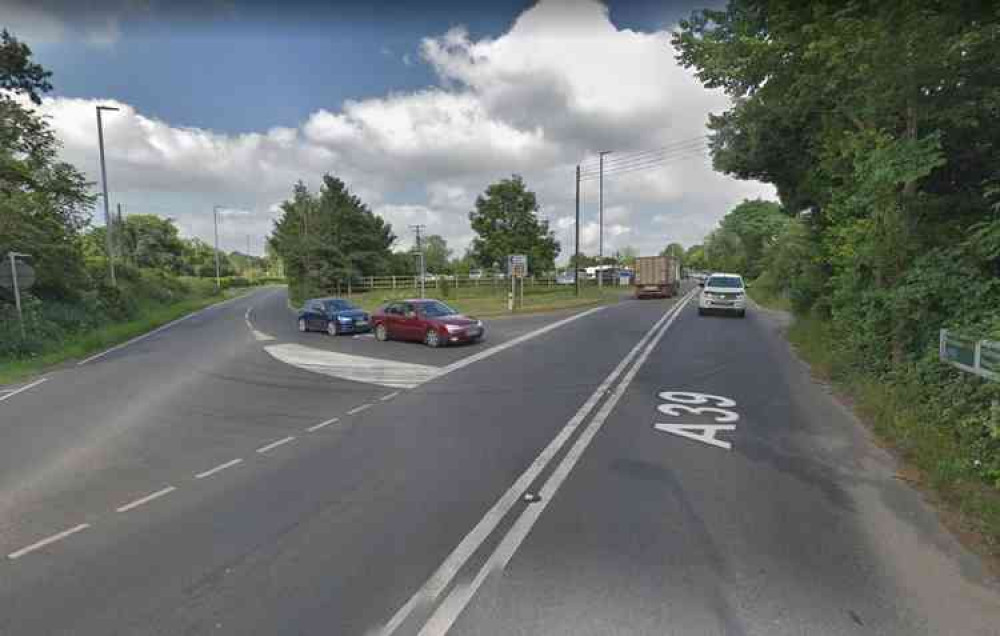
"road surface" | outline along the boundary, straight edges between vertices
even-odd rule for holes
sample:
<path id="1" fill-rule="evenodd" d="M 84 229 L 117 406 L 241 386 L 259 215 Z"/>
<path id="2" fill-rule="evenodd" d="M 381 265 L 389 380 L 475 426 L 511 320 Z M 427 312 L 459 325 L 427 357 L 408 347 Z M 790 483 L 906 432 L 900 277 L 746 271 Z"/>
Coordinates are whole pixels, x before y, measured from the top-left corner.
<path id="1" fill-rule="evenodd" d="M 897 476 L 897 466 L 791 355 L 772 316 L 758 309 L 744 319 L 700 317 L 687 299 L 625 302 L 596 310 L 488 320 L 488 340 L 480 345 L 434 350 L 415 344 L 297 333 L 283 290 L 271 288 L 218 306 L 94 360 L 0 392 L 0 634 L 768 634 L 1000 634 L 1000 590 L 978 561 L 948 534 L 919 494 Z"/>

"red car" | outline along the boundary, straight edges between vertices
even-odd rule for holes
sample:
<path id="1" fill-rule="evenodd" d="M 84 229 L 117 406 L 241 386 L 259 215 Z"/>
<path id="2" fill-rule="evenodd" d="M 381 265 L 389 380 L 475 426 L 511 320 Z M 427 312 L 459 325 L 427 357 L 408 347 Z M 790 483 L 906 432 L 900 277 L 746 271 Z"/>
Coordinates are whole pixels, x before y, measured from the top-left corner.
<path id="1" fill-rule="evenodd" d="M 431 299 L 415 299 L 391 302 L 378 310 L 371 318 L 376 338 L 381 341 L 392 339 L 421 341 L 431 347 L 468 342 L 477 342 L 484 337 L 484 327 L 481 321 L 460 314 L 442 302 Z"/>

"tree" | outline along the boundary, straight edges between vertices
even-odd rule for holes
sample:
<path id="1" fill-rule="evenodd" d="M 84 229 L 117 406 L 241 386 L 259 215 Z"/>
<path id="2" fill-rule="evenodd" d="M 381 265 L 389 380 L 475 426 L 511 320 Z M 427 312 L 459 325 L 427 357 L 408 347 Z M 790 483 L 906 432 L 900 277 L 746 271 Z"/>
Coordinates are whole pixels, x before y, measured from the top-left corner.
<path id="1" fill-rule="evenodd" d="M 538 218 L 539 207 L 535 194 L 527 189 L 521 176 L 515 175 L 491 185 L 476 199 L 475 208 L 469 215 L 472 228 L 478 235 L 472 242 L 471 251 L 476 261 L 483 267 L 505 267 L 507 256 L 513 254 L 527 254 L 529 267 L 532 272 L 544 272 L 552 270 L 554 261 L 560 250 L 559 244 L 550 230 L 548 222 Z"/>
<path id="2" fill-rule="evenodd" d="M 661 251 L 661 255 L 665 256 L 669 256 L 675 259 L 680 263 L 684 263 L 685 257 L 685 251 L 683 247 L 680 243 L 674 242 L 669 244 Z"/>
<path id="3" fill-rule="evenodd" d="M 709 269 L 707 258 L 705 254 L 705 250 L 703 245 L 693 245 L 686 250 L 683 257 L 683 262 L 686 268 L 693 270 L 703 271 Z"/>
<path id="4" fill-rule="evenodd" d="M 139 267 L 156 268 L 164 269 L 174 273 L 181 273 L 183 269 L 184 244 L 179 235 L 179 231 L 172 219 L 149 214 L 135 214 L 125 217 L 120 224 L 116 222 L 117 250 L 122 253 L 117 257 L 123 257 L 128 261 Z"/>
<path id="5" fill-rule="evenodd" d="M 632 246 L 625 245 L 617 253 L 617 264 L 621 266 L 630 267 L 634 267 L 636 258 L 638 257 L 638 249 Z"/>
<path id="6" fill-rule="evenodd" d="M 281 204 L 282 214 L 276 221 L 269 241 L 284 263 L 286 275 L 294 296 L 323 293 L 332 293 L 348 288 L 356 278 L 385 272 L 390 263 L 390 248 L 396 238 L 390 225 L 376 215 L 337 178 L 325 174 L 319 193 L 314 196 L 301 181 L 293 187 L 293 197 Z"/>
<path id="7" fill-rule="evenodd" d="M 438 235 L 428 235 L 422 239 L 422 246 L 425 262 L 425 268 L 427 272 L 438 273 L 450 273 L 450 260 L 452 251 L 448 248 L 446 240 Z"/>
<path id="8" fill-rule="evenodd" d="M 750 278 L 754 278 L 759 274 L 763 264 L 762 258 L 767 247 L 772 244 L 783 231 L 790 220 L 783 212 L 779 203 L 757 199 L 743 201 L 725 216 L 720 224 L 721 229 L 738 237 L 743 253 L 743 273 Z"/>
<path id="9" fill-rule="evenodd" d="M 40 94 L 52 89 L 46 78 L 51 74 L 30 60 L 31 50 L 5 30 L 0 35 L 0 169 L 0 255 L 12 250 L 31 254 L 38 279 L 32 293 L 44 297 L 70 297 L 91 286 L 85 267 L 79 235 L 87 225 L 94 199 L 87 194 L 87 181 L 73 166 L 58 160 L 59 142 L 45 120 L 19 103 L 14 96 L 24 95 L 36 103 L 40 102 Z"/>

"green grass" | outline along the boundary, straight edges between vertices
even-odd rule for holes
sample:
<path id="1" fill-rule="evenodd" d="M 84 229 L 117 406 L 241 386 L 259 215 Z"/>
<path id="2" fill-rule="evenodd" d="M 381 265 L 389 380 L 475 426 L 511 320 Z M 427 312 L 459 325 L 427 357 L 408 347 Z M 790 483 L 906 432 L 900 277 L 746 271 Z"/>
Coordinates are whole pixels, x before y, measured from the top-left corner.
<path id="1" fill-rule="evenodd" d="M 587 287 L 581 290 L 581 295 L 576 298 L 572 286 L 534 287 L 525 287 L 524 305 L 513 314 L 524 314 L 585 307 L 617 302 L 623 294 L 631 293 L 629 288 L 609 287 L 602 289 Z M 507 308 L 506 287 L 485 287 L 453 289 L 446 294 L 432 287 L 426 289 L 425 297 L 439 299 L 460 312 L 480 317 L 494 317 L 512 314 Z M 350 296 L 351 301 L 367 311 L 373 311 L 388 301 L 416 297 L 421 294 L 411 289 L 399 290 L 379 290 Z"/>
<path id="2" fill-rule="evenodd" d="M 799 317 L 789 330 L 788 337 L 800 355 L 818 375 L 831 381 L 841 394 L 849 398 L 860 417 L 871 427 L 882 442 L 896 451 L 911 468 L 916 468 L 919 473 L 918 483 L 934 494 L 947 514 L 943 517 L 951 527 L 966 536 L 975 548 L 997 565 L 1000 558 L 1000 490 L 969 474 L 967 451 L 960 445 L 954 429 L 955 421 L 926 406 L 928 397 L 941 392 L 947 400 L 947 389 L 925 384 L 914 378 L 894 381 L 876 377 L 851 364 L 846 354 L 837 351 L 828 323 L 813 317 Z"/>
<path id="3" fill-rule="evenodd" d="M 26 360 L 0 361 L 0 384 L 12 383 L 37 374 L 49 367 L 71 360 L 81 359 L 105 349 L 116 345 L 154 329 L 180 317 L 248 291 L 227 289 L 224 296 L 214 295 L 188 299 L 168 305 L 151 305 L 143 309 L 139 318 L 125 322 L 111 324 L 94 330 L 68 337 L 59 348 Z"/>
<path id="4" fill-rule="evenodd" d="M 773 294 L 766 288 L 759 284 L 751 284 L 747 289 L 747 293 L 753 301 L 766 308 L 790 312 L 792 310 L 790 302 L 786 297 Z"/>

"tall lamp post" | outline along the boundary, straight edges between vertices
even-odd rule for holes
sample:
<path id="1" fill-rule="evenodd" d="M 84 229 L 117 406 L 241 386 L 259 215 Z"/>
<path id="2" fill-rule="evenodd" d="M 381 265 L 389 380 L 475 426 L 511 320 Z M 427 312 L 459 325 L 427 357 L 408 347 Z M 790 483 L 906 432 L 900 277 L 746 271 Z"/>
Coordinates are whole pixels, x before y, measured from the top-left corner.
<path id="1" fill-rule="evenodd" d="M 219 250 L 218 221 L 218 211 L 221 206 L 215 205 L 213 208 L 214 234 L 214 244 L 215 242 L 214 257 L 215 263 L 217 291 L 221 291 L 221 276 Z"/>
<path id="2" fill-rule="evenodd" d="M 117 111 L 121 109 L 114 107 L 99 105 L 96 108 L 99 143 L 100 160 L 106 229 L 106 245 L 110 274 L 110 278 L 112 286 L 116 286 L 116 279 L 114 263 L 112 232 L 113 231 L 109 208 L 108 188 L 107 183 L 103 134 L 102 111 Z"/>

